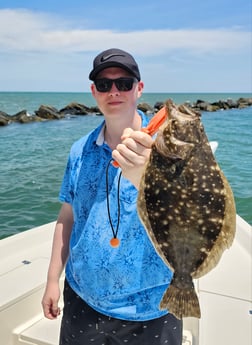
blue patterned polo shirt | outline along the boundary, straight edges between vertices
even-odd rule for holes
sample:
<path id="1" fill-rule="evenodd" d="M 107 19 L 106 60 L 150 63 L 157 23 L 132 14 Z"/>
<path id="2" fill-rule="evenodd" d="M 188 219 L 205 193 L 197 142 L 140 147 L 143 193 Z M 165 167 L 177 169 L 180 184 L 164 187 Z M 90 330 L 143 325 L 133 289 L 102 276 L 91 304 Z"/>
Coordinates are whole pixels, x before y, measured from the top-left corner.
<path id="1" fill-rule="evenodd" d="M 71 287 L 86 303 L 99 312 L 109 316 L 121 319 L 143 321 L 158 318 L 168 312 L 159 310 L 159 304 L 164 292 L 171 281 L 172 273 L 157 254 L 138 216 L 136 207 L 137 195 L 137 190 L 127 179 L 121 177 L 119 192 L 120 204 L 120 217 L 119 228 L 117 236 L 120 240 L 120 245 L 114 249 L 109 243 L 113 235 L 109 221 L 107 206 L 106 171 L 112 152 L 106 143 L 101 139 L 104 123 L 72 145 L 60 193 L 60 200 L 72 205 L 74 217 L 74 222 L 70 242 L 70 252 L 66 267 L 66 277 Z M 108 190 L 111 219 L 114 227 L 116 229 L 118 213 L 117 195 L 118 191 L 118 181 L 120 170 L 110 164 L 108 171 Z M 146 126 L 149 120 L 143 113 L 139 112 L 142 118 L 142 127 Z"/>

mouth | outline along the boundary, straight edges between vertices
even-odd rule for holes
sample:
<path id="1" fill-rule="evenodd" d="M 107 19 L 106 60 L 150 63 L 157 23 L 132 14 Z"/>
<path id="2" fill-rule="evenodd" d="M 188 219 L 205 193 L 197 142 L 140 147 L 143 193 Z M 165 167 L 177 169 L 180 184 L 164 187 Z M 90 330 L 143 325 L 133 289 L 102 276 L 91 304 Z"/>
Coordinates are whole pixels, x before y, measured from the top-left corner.
<path id="1" fill-rule="evenodd" d="M 115 106 L 120 105 L 124 102 L 120 101 L 116 100 L 117 101 L 110 101 L 109 100 L 108 105 Z"/>

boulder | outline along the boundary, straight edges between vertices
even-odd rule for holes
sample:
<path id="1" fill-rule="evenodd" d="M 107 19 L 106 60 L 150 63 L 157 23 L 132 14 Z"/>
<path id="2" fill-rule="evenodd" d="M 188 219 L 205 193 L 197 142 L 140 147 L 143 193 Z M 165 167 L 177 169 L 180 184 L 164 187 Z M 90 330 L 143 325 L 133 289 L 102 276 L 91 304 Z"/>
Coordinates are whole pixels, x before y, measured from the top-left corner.
<path id="1" fill-rule="evenodd" d="M 61 114 L 68 115 L 86 115 L 91 113 L 90 108 L 82 104 L 74 102 L 72 102 L 65 107 L 61 109 L 60 109 L 59 113 Z"/>
<path id="2" fill-rule="evenodd" d="M 237 100 L 238 106 L 238 108 L 244 108 L 250 106 L 252 106 L 252 98 L 240 98 Z"/>
<path id="3" fill-rule="evenodd" d="M 207 111 L 207 109 L 210 109 L 210 103 L 202 100 L 197 100 L 193 106 L 191 107 L 195 108 L 200 111 Z"/>
<path id="4" fill-rule="evenodd" d="M 0 126 L 5 126 L 9 124 L 11 120 L 11 116 L 4 112 L 0 111 Z"/>
<path id="5" fill-rule="evenodd" d="M 211 103 L 212 106 L 216 107 L 216 111 L 218 109 L 226 110 L 229 109 L 229 106 L 227 102 L 222 100 L 219 100 L 219 101 Z"/>
<path id="6" fill-rule="evenodd" d="M 99 106 L 94 106 L 89 108 L 90 112 L 89 111 L 90 114 L 103 115 L 98 107 Z"/>
<path id="7" fill-rule="evenodd" d="M 157 101 L 154 105 L 154 108 L 155 112 L 159 110 L 164 106 L 164 102 Z"/>
<path id="8" fill-rule="evenodd" d="M 228 98 L 226 102 L 231 110 L 231 108 L 237 108 L 238 106 L 238 102 L 233 100 L 229 98 Z"/>
<path id="9" fill-rule="evenodd" d="M 147 103 L 139 103 L 137 107 L 140 110 L 147 114 L 153 114 L 154 112 L 154 108 Z"/>
<path id="10" fill-rule="evenodd" d="M 40 117 L 40 118 L 49 120 L 53 119 L 57 119 L 58 120 L 64 117 L 64 115 L 60 114 L 58 110 L 54 107 L 46 105 L 41 105 L 38 110 L 35 111 L 36 116 Z"/>
<path id="11" fill-rule="evenodd" d="M 28 114 L 24 114 L 19 117 L 19 122 L 23 124 L 24 124 L 32 122 L 40 122 L 44 120 L 42 118 L 35 115 L 30 115 L 27 113 Z"/>
<path id="12" fill-rule="evenodd" d="M 17 113 L 11 117 L 13 122 L 20 122 L 20 119 L 23 117 L 27 117 L 28 115 L 27 110 L 21 110 L 21 111 Z"/>

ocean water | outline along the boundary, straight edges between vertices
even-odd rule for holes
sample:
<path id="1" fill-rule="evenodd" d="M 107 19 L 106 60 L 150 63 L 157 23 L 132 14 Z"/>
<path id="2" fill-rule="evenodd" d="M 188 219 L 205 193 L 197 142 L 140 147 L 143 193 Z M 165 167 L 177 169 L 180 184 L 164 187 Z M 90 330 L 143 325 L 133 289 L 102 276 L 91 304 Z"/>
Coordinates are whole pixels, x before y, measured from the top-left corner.
<path id="1" fill-rule="evenodd" d="M 69 151 L 72 143 L 95 127 L 104 119 L 100 116 L 89 115 L 55 121 L 26 124 L 13 124 L 0 128 L 0 239 L 52 221 L 56 219 L 60 206 L 58 195 Z M 202 118 L 209 140 L 215 140 L 220 143 L 216 153 L 216 157 L 233 190 L 238 214 L 252 225 L 252 137 L 251 133 L 252 123 L 252 106 L 241 110 L 236 109 L 209 113 L 202 113 Z M 90 94 L 72 93 L 14 93 L 0 92 L 0 110 L 10 114 L 14 114 L 24 109 L 32 113 L 42 104 L 52 105 L 59 109 L 74 101 L 91 106 L 96 104 Z M 201 99 L 212 102 L 217 100 L 230 98 L 235 100 L 241 97 L 252 97 L 248 94 L 146 94 L 139 100 L 154 105 L 156 101 L 163 101 L 168 98 L 172 98 L 176 103 L 191 102 Z"/>

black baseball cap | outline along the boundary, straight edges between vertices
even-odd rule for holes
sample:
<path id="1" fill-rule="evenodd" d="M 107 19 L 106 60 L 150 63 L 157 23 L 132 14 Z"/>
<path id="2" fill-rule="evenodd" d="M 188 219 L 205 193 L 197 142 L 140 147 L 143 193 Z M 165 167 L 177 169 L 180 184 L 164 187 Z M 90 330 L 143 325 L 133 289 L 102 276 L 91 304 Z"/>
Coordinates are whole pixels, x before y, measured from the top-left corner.
<path id="1" fill-rule="evenodd" d="M 93 62 L 93 69 L 90 73 L 89 75 L 89 79 L 93 81 L 96 79 L 98 73 L 102 71 L 104 69 L 110 67 L 119 67 L 127 71 L 132 75 L 139 81 L 141 80 L 139 69 L 137 64 L 135 60 L 132 55 L 131 55 L 125 51 L 116 48 L 112 48 L 102 52 L 98 55 L 96 57 Z"/>

